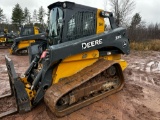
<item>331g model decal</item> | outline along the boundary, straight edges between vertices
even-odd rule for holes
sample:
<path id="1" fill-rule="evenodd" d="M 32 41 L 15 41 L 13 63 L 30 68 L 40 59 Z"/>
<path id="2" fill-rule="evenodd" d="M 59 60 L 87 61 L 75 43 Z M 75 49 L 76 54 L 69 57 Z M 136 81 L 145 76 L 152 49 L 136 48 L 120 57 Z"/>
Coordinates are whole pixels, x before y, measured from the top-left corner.
<path id="1" fill-rule="evenodd" d="M 119 35 L 115 37 L 115 40 L 121 39 L 122 37 L 123 36 Z"/>
<path id="2" fill-rule="evenodd" d="M 90 41 L 92 42 L 82 43 L 82 50 L 83 50 L 87 48 L 93 47 L 97 45 L 101 45 L 103 43 L 102 40 L 103 39 L 97 39 L 99 40 Z"/>

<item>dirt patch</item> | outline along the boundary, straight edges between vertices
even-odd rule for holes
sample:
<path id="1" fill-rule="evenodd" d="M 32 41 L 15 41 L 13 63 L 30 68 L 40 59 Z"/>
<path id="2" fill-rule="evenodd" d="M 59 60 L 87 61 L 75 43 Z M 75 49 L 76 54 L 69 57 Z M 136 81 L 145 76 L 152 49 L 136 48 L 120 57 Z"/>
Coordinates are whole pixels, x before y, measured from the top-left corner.
<path id="1" fill-rule="evenodd" d="M 105 120 L 160 120 L 160 93 L 159 95 L 160 87 L 160 53 L 151 51 L 147 52 L 148 51 L 142 52 L 132 51 L 129 56 L 122 56 L 129 63 L 128 68 L 124 71 L 125 81 L 125 85 L 123 89 L 119 92 L 103 99 L 90 105 L 83 108 L 71 114 L 61 118 L 58 118 L 52 114 L 52 112 L 48 109 L 43 101 L 36 107 L 32 109 L 32 111 L 23 114 L 19 114 L 19 113 L 3 118 L 5 120 L 44 120 L 42 119 L 49 120 Z M 1 49 L 0 52 L 0 86 L 4 86 L 0 88 L 0 95 L 4 94 L 9 91 L 8 76 L 6 70 L 4 56 L 6 54 L 13 60 L 17 73 L 24 73 L 28 66 L 29 65 L 28 60 L 28 56 L 13 56 L 9 54 L 7 49 Z M 0 101 L 0 105 L 7 104 L 4 108 L 5 109 L 8 107 L 13 106 L 6 100 Z"/>

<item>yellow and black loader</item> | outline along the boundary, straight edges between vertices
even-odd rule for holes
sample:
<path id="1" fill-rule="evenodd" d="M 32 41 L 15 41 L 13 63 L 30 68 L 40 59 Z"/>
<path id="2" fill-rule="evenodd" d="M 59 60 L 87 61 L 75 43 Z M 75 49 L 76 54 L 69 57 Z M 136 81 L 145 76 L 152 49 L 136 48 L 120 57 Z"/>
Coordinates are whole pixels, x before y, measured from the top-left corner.
<path id="1" fill-rule="evenodd" d="M 13 39 L 17 36 L 13 34 L 9 34 L 8 31 L 8 29 L 0 29 L 0 46 L 4 46 L 2 47 L 6 46 L 4 47 L 9 46 L 11 46 L 13 42 Z"/>
<path id="2" fill-rule="evenodd" d="M 29 47 L 29 51 L 30 65 L 22 77 L 18 77 L 14 69 L 13 62 L 6 56 L 5 58 L 11 85 L 13 89 L 12 89 L 17 101 L 17 112 L 25 112 L 29 111 L 35 107 L 43 98 L 46 104 L 53 113 L 57 116 L 63 116 L 71 113 L 83 107 L 101 99 L 118 91 L 121 90 L 124 84 L 123 70 L 127 67 L 127 62 L 121 58 L 121 54 L 129 54 L 130 51 L 129 46 L 129 41 L 127 37 L 126 31 L 127 30 L 121 27 L 117 27 L 114 21 L 113 13 L 99 9 L 87 6 L 81 5 L 71 2 L 57 2 L 48 6 L 49 10 L 50 10 L 47 40 L 41 44 L 32 45 Z M 108 18 L 111 28 L 109 31 L 105 31 L 105 23 L 104 18 Z M 2 118 L 4 114 L 1 114 Z"/>
<path id="3" fill-rule="evenodd" d="M 18 37 L 15 39 L 14 40 L 10 50 L 9 49 L 10 54 L 24 55 L 28 54 L 28 48 L 31 44 L 35 43 L 33 44 L 39 44 L 37 43 L 41 42 L 42 38 L 43 40 L 45 36 L 45 33 L 41 33 L 41 32 L 38 27 L 34 26 L 22 26 L 20 32 L 19 37 Z"/>

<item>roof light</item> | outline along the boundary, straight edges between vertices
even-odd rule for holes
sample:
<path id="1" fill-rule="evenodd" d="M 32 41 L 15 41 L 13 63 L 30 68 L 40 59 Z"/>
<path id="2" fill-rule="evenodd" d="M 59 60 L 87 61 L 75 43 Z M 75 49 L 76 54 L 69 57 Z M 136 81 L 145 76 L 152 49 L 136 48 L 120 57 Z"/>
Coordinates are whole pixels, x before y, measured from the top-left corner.
<path id="1" fill-rule="evenodd" d="M 103 11 L 101 13 L 102 17 L 112 17 L 112 13 L 111 12 Z"/>
<path id="2" fill-rule="evenodd" d="M 63 3 L 63 7 L 66 8 L 67 7 L 66 3 Z"/>

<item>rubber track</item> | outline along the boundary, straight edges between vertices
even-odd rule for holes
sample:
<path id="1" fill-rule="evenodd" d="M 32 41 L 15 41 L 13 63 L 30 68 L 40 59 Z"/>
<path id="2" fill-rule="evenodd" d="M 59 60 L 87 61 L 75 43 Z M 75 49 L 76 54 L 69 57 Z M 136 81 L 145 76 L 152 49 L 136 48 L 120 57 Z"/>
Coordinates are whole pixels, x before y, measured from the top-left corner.
<path id="1" fill-rule="evenodd" d="M 13 52 L 13 55 L 24 56 L 28 55 L 28 51 L 25 53 L 21 53 L 21 51 L 26 50 L 28 49 L 26 48 L 22 49 L 18 49 Z"/>
<path id="2" fill-rule="evenodd" d="M 59 83 L 52 85 L 46 92 L 44 98 L 46 104 L 50 109 L 56 116 L 60 116 L 61 117 L 71 113 L 81 108 L 94 102 L 103 98 L 120 90 L 121 90 L 124 84 L 124 79 L 122 71 L 120 65 L 112 61 L 104 60 L 105 59 L 100 59 L 93 64 L 92 65 L 85 68 L 79 72 L 69 77 L 65 78 L 64 79 L 59 81 Z M 120 77 L 121 83 L 117 89 L 112 90 L 109 92 L 105 92 L 101 94 L 86 100 L 76 104 L 70 106 L 63 110 L 58 111 L 56 104 L 57 102 L 61 97 L 77 87 L 84 83 L 88 81 L 95 76 L 106 70 L 108 68 L 114 64 L 116 64 L 119 66 L 118 69 L 118 74 Z"/>

